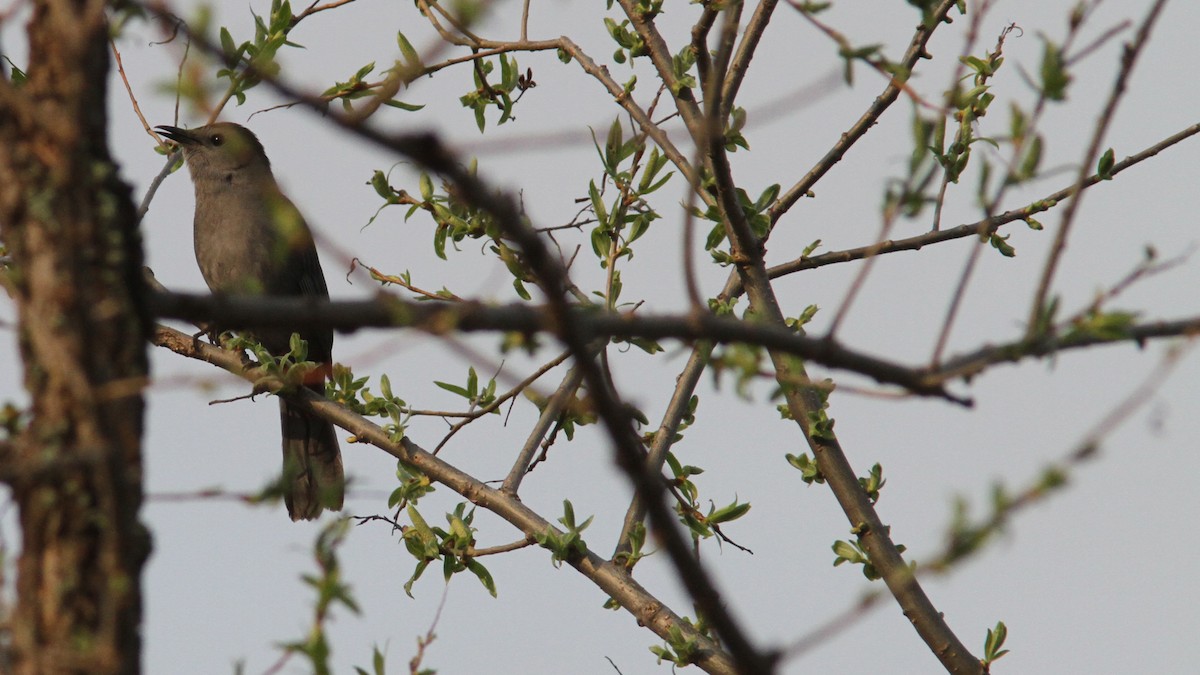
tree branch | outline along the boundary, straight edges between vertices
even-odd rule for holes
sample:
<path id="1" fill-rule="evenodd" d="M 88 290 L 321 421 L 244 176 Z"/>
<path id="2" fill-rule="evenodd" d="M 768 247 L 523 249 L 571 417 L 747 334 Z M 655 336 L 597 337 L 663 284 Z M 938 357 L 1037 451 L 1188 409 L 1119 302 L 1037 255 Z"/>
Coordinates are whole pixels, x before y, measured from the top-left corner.
<path id="1" fill-rule="evenodd" d="M 777 199 L 768 211 L 773 224 L 814 186 L 876 122 L 897 98 L 904 87 L 907 76 L 896 75 L 888 84 L 883 91 L 854 125 L 846 131 L 825 155 L 809 172 Z M 929 24 L 922 24 L 915 33 L 901 62 L 907 73 L 911 73 L 919 59 L 929 57 L 925 47 L 934 30 L 943 22 L 948 22 L 947 15 L 959 0 L 944 0 L 929 14 L 932 18 Z"/>
<path id="2" fill-rule="evenodd" d="M 798 425 L 816 459 L 817 464 L 848 519 L 862 547 L 918 633 L 945 667 L 952 673 L 981 673 L 980 663 L 959 640 L 920 586 L 889 535 L 889 531 L 875 510 L 870 497 L 860 484 L 825 414 L 825 394 L 811 386 L 797 386 L 791 382 L 810 380 L 801 361 L 779 351 L 769 350 L 770 356 L 791 417 Z M 758 319 L 769 326 L 785 327 L 784 317 L 766 271 L 761 243 L 754 234 L 738 199 L 723 139 L 711 132 L 706 140 L 707 156 L 737 271 Z M 706 113 L 709 125 L 718 125 L 719 102 L 706 95 Z"/>
<path id="3" fill-rule="evenodd" d="M 239 354 L 194 340 L 190 335 L 159 325 L 154 331 L 152 342 L 184 356 L 211 363 L 270 391 L 286 397 L 291 403 L 346 430 L 361 442 L 368 443 L 416 468 L 433 480 L 446 486 L 475 505 L 495 513 L 531 539 L 546 532 L 563 533 L 515 497 L 492 487 L 433 455 L 407 437 L 396 443 L 382 428 L 365 418 L 304 388 L 282 392 L 282 384 L 274 378 L 264 378 L 260 371 L 244 367 Z M 729 674 L 738 672 L 727 653 L 708 637 L 700 633 L 629 576 L 623 568 L 602 559 L 589 549 L 567 562 L 630 612 L 639 622 L 664 639 L 670 639 L 671 630 L 678 630 L 700 645 L 696 663 L 707 672 Z"/>
<path id="4" fill-rule="evenodd" d="M 1082 189 L 1088 180 L 1089 168 L 1095 165 L 1106 131 L 1125 92 L 1128 80 L 1139 54 L 1149 40 L 1150 33 L 1161 11 L 1165 5 L 1165 0 L 1157 0 L 1148 12 L 1131 44 L 1126 44 L 1122 55 L 1121 66 L 1108 99 L 1094 130 L 1091 141 L 1083 157 L 1072 199 L 1066 206 L 1031 307 L 1027 327 L 1027 336 L 1033 338 L 1039 329 L 1040 320 L 1058 263 L 1066 247 L 1066 241 L 1083 194 Z"/>
<path id="5" fill-rule="evenodd" d="M 800 271 L 862 259 L 874 255 L 882 255 L 899 251 L 916 251 L 928 245 L 974 236 L 986 236 L 995 232 L 1003 225 L 1028 218 L 1048 210 L 1069 197 L 1078 189 L 1086 189 L 1107 179 L 1097 173 L 1089 175 L 1081 186 L 1073 185 L 1061 189 L 1023 207 L 1015 209 L 972 223 L 897 240 L 889 240 L 855 248 L 800 258 L 769 268 L 768 274 L 773 279 Z M 1200 124 L 1194 124 L 1123 160 L 1114 164 L 1109 178 L 1158 154 L 1164 150 L 1200 133 Z"/>
<path id="6" fill-rule="evenodd" d="M 306 327 L 331 327 L 344 333 L 364 328 L 412 327 L 438 336 L 453 332 L 505 331 L 560 334 L 560 317 L 552 306 L 537 307 L 523 304 L 489 306 L 472 302 L 441 303 L 409 302 L 389 296 L 359 301 L 330 301 L 296 297 L 214 296 L 197 294 L 156 293 L 151 296 L 152 312 L 161 318 L 211 322 L 218 325 L 255 328 Z M 832 368 L 856 372 L 875 379 L 879 383 L 899 386 L 916 394 L 938 397 L 967 406 L 971 403 L 948 392 L 939 385 L 930 387 L 922 372 L 843 347 L 836 342 L 804 336 L 783 325 L 772 325 L 709 314 L 658 315 L 605 313 L 572 305 L 565 308 L 565 318 L 586 341 L 604 338 L 641 338 L 752 344 L 796 356 Z"/>
<path id="7" fill-rule="evenodd" d="M 760 0 L 751 18 L 745 27 L 737 50 L 727 70 L 722 85 L 720 115 L 721 120 L 728 120 L 750 62 L 777 5 L 778 0 Z"/>

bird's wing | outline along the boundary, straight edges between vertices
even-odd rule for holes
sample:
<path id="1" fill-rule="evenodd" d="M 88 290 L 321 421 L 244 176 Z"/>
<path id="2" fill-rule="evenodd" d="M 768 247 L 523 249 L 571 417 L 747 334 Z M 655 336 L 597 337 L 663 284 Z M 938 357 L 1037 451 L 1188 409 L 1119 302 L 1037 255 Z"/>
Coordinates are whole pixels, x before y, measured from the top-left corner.
<path id="1" fill-rule="evenodd" d="M 311 231 L 298 209 L 281 193 L 274 207 L 274 214 L 286 249 L 284 262 L 271 292 L 287 295 L 298 295 L 327 299 L 329 295 L 325 278 Z M 333 330 L 328 328 L 311 328 L 300 331 L 301 337 L 309 343 L 309 359 L 318 362 L 328 362 L 332 360 Z"/>

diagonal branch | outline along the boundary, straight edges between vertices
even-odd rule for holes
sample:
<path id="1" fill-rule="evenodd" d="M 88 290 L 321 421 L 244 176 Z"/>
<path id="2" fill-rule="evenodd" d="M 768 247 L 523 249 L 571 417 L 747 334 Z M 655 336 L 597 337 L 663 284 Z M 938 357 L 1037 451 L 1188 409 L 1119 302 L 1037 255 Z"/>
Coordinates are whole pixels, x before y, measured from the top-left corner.
<path id="1" fill-rule="evenodd" d="M 720 120 L 728 119 L 751 60 L 776 7 L 779 0 L 760 0 L 751 18 L 745 27 L 736 53 L 733 57 L 725 74 L 721 93 Z"/>
<path id="2" fill-rule="evenodd" d="M 1077 189 L 1087 189 L 1195 135 L 1200 132 L 1200 124 L 1193 124 L 1153 145 L 1114 164 L 1111 171 L 1104 177 L 1097 173 L 1090 174 L 1080 186 L 1074 184 L 1052 193 L 1026 206 L 1004 212 L 976 222 L 896 240 L 889 240 L 855 248 L 796 259 L 770 268 L 768 272 L 772 279 L 805 270 L 862 259 L 871 256 L 903 251 L 916 251 L 926 246 L 973 236 L 987 236 L 995 232 L 1003 225 L 1028 218 L 1052 208 L 1075 193 Z"/>
<path id="3" fill-rule="evenodd" d="M 618 0 L 621 7 L 645 45 L 652 63 L 662 82 L 666 84 L 673 97 L 676 108 L 685 124 L 695 138 L 704 123 L 702 114 L 690 88 L 681 88 L 674 74 L 672 58 L 669 48 L 654 23 L 654 15 L 641 11 L 638 0 Z"/>
<path id="4" fill-rule="evenodd" d="M 1065 249 L 1068 236 L 1083 193 L 1082 189 L 1088 180 L 1089 168 L 1094 165 L 1100 153 L 1100 147 L 1117 108 L 1126 90 L 1128 79 L 1139 55 L 1148 42 L 1150 34 L 1166 0 L 1157 0 L 1147 13 L 1133 41 L 1125 45 L 1121 60 L 1121 67 L 1106 104 L 1097 123 L 1089 146 L 1085 152 L 1072 198 L 1066 206 L 1031 307 L 1027 328 L 1027 336 L 1033 338 L 1039 329 L 1040 321 L 1057 267 Z"/>
<path id="5" fill-rule="evenodd" d="M 800 199 L 808 193 L 815 185 L 878 120 L 881 115 L 898 99 L 906 81 L 919 59 L 929 57 L 925 47 L 934 30 L 943 22 L 948 22 L 947 14 L 957 4 L 958 0 L 942 0 L 937 8 L 930 13 L 930 21 L 919 26 L 900 64 L 904 69 L 905 75 L 896 75 L 854 125 L 844 133 L 826 154 L 809 172 L 777 199 L 768 212 L 773 224 Z"/>
<path id="6" fill-rule="evenodd" d="M 244 368 L 239 355 L 195 340 L 189 335 L 160 325 L 153 334 L 152 342 L 184 356 L 208 362 L 287 398 L 298 406 L 345 429 L 361 442 L 368 443 L 416 468 L 432 479 L 448 487 L 473 504 L 495 513 L 531 538 L 549 531 L 562 534 L 558 529 L 514 496 L 492 487 L 433 455 L 408 438 L 396 441 L 380 427 L 369 420 L 304 388 L 282 393 L 280 381 L 270 378 L 264 379 L 258 370 Z M 695 662 L 707 672 L 729 674 L 737 672 L 727 653 L 708 637 L 700 633 L 629 576 L 622 568 L 601 558 L 589 549 L 566 561 L 630 612 L 639 622 L 664 639 L 669 639 L 673 630 L 681 631 L 685 637 L 696 641 L 699 646 Z"/>

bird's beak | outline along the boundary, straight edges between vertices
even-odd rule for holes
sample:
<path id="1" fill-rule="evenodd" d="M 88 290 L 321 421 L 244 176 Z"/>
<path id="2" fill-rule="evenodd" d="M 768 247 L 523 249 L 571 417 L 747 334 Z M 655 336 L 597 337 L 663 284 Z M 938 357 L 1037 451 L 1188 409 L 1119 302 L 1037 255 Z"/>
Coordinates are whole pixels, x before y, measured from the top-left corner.
<path id="1" fill-rule="evenodd" d="M 193 145 L 199 141 L 188 131 L 174 126 L 161 125 L 154 128 L 160 133 L 167 138 L 183 146 Z"/>

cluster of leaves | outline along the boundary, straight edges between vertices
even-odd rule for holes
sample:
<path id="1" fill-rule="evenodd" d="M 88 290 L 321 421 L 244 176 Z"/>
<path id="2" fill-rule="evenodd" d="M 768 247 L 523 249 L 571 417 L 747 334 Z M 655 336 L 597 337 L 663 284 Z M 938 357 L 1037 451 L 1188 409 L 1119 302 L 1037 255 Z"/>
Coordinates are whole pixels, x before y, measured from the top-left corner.
<path id="1" fill-rule="evenodd" d="M 472 527 L 474 508 L 467 510 L 467 503 L 459 503 L 453 512 L 445 514 L 449 529 L 430 526 L 419 513 L 414 504 L 409 504 L 406 511 L 412 525 L 403 529 L 402 538 L 408 552 L 418 561 L 412 576 L 404 585 L 405 592 L 411 596 L 412 587 L 432 561 L 442 560 L 444 578 L 448 582 L 453 575 L 466 571 L 474 575 L 494 598 L 497 594 L 495 583 L 488 570 L 473 557 L 475 528 Z"/>
<path id="2" fill-rule="evenodd" d="M 466 381 L 464 385 L 457 385 L 440 381 L 435 381 L 435 385 L 442 389 L 462 397 L 467 400 L 469 408 L 473 410 L 482 407 L 486 408 L 496 402 L 496 391 L 497 383 L 495 378 L 490 378 L 485 386 L 480 390 L 479 379 L 474 367 L 469 367 Z M 497 410 L 492 410 L 493 414 L 498 414 Z"/>
<path id="3" fill-rule="evenodd" d="M 934 565 L 938 568 L 946 568 L 977 553 L 995 536 L 1002 533 L 1009 520 L 1010 515 L 1020 504 L 1043 498 L 1065 486 L 1067 482 L 1067 470 L 1060 466 L 1052 465 L 1042 470 L 1029 486 L 1019 492 L 1019 496 L 1014 496 L 1001 482 L 993 485 L 990 501 L 990 512 L 981 518 L 973 520 L 970 516 L 969 504 L 965 498 L 959 497 L 954 500 L 952 518 L 945 535 L 946 541 L 945 551 Z"/>
<path id="4" fill-rule="evenodd" d="M 833 544 L 832 549 L 836 556 L 833 563 L 835 567 L 847 563 L 862 565 L 862 573 L 868 580 L 875 581 L 881 578 L 879 571 L 871 561 L 867 553 L 857 541 L 854 542 L 839 540 Z M 906 549 L 903 544 L 896 544 L 897 552 L 903 553 Z"/>
<path id="5" fill-rule="evenodd" d="M 456 251 L 458 243 L 466 239 L 487 239 L 491 242 L 488 248 L 505 266 L 512 276 L 514 289 L 522 299 L 531 300 L 531 295 L 524 285 L 535 281 L 518 250 L 508 244 L 493 216 L 464 199 L 450 186 L 444 184 L 441 191 L 435 190 L 432 178 L 426 173 L 419 177 L 419 199 L 411 197 L 408 192 L 392 186 L 384 172 L 376 169 L 369 183 L 385 202 L 381 209 L 394 204 L 408 204 L 405 221 L 419 211 L 429 214 L 435 223 L 433 242 L 435 254 L 443 260 L 447 260 L 447 243 L 453 244 Z M 473 176 L 478 170 L 478 162 L 472 161 L 467 169 Z"/>
<path id="6" fill-rule="evenodd" d="M 326 385 L 326 397 L 365 417 L 380 417 L 388 420 L 382 426 L 393 441 L 398 442 L 403 438 L 409 421 L 408 407 L 404 400 L 395 395 L 392 390 L 389 377 L 384 373 L 379 377 L 380 395 L 373 394 L 368 387 L 369 377 L 355 378 L 351 369 L 341 364 L 334 364 L 332 379 Z"/>
<path id="7" fill-rule="evenodd" d="M 1140 314 L 1136 312 L 1115 310 L 1111 311 L 1103 311 L 1098 307 L 1092 307 L 1082 314 L 1073 319 L 1063 337 L 1066 342 L 1089 340 L 1111 341 L 1123 339 L 1129 337 L 1131 328 L 1135 325 Z"/>
<path id="8" fill-rule="evenodd" d="M 765 350 L 760 346 L 741 343 L 734 343 L 715 350 L 710 358 L 710 367 L 714 385 L 719 388 L 725 374 L 730 373 L 734 379 L 736 393 L 743 399 L 750 399 L 750 384 L 759 380 L 764 372 Z"/>
<path id="9" fill-rule="evenodd" d="M 762 191 L 757 199 L 751 199 L 746 191 L 741 188 L 736 188 L 736 196 L 745 218 L 753 234 L 759 238 L 764 238 L 769 233 L 771 225 L 770 208 L 775 202 L 781 190 L 780 184 L 772 184 Z M 714 223 L 705 242 L 705 248 L 719 265 L 726 266 L 731 265 L 736 261 L 729 251 L 718 248 L 727 236 L 725 221 L 719 206 L 715 204 L 705 209 L 693 208 L 693 215 L 704 220 Z"/>
<path id="10" fill-rule="evenodd" d="M 836 421 L 827 415 L 828 399 L 834 388 L 832 380 L 827 379 L 819 386 L 809 386 L 806 390 L 814 403 L 808 412 L 807 427 L 807 433 L 813 439 L 819 441 L 834 441 L 833 430 Z M 781 405 L 781 413 L 785 412 L 785 408 Z"/>
<path id="11" fill-rule="evenodd" d="M 323 366 L 308 360 L 308 343 L 296 333 L 291 334 L 289 345 L 289 353 L 274 357 L 251 333 L 240 334 L 224 333 L 218 337 L 218 342 L 227 348 L 237 351 L 248 351 L 257 360 L 259 367 L 265 375 L 275 378 L 282 382 L 286 390 L 294 390 L 313 379 L 313 374 Z"/>
<path id="12" fill-rule="evenodd" d="M 629 19 L 624 19 L 619 23 L 610 18 L 604 18 L 605 27 L 609 35 L 618 46 L 617 50 L 613 54 L 613 60 L 620 65 L 639 57 L 649 56 L 650 52 L 642 37 L 630 27 Z"/>
<path id="13" fill-rule="evenodd" d="M 431 481 L 426 474 L 398 459 L 396 475 L 399 484 L 388 497 L 388 509 L 404 508 L 416 504 L 421 497 L 435 491 Z"/>
<path id="14" fill-rule="evenodd" d="M 569 441 L 574 439 L 574 435 L 577 427 L 590 425 L 596 423 L 598 418 L 592 407 L 576 392 L 566 404 L 561 406 L 562 410 L 555 422 L 555 433 L 562 432 Z M 532 390 L 525 390 L 525 397 L 534 404 L 541 414 L 551 400 Z"/>
<path id="15" fill-rule="evenodd" d="M 23 428 L 28 424 L 29 416 L 29 411 L 18 407 L 10 401 L 5 401 L 0 408 L 0 440 L 6 440 L 17 437 Z"/>
<path id="16" fill-rule="evenodd" d="M 948 143 L 946 115 L 923 116 L 914 103 L 912 128 L 913 148 L 904 178 L 890 181 L 885 194 L 884 211 L 886 219 L 898 215 L 908 218 L 918 217 L 927 206 L 944 202 L 946 185 L 958 183 L 971 163 L 973 146 L 981 142 L 998 149 L 1005 142 L 1012 148 L 1012 158 L 998 185 L 994 186 L 992 162 L 980 154 L 977 200 L 988 216 L 1008 187 L 1038 179 L 1045 150 L 1043 136 L 1036 131 L 1036 122 L 1046 101 L 1063 101 L 1070 79 L 1061 47 L 1044 37 L 1043 58 L 1040 71 L 1039 99 L 1031 114 L 1015 102 L 1010 103 L 1009 127 L 1006 139 L 979 135 L 980 125 L 995 99 L 991 82 L 1004 63 L 1003 50 L 1004 39 L 1016 26 L 1010 26 L 1002 34 L 994 50 L 981 57 L 970 55 L 959 58 L 968 73 L 962 81 L 970 80 L 968 87 L 958 82 L 947 94 L 947 106 L 956 131 Z M 1003 256 L 1012 257 L 1017 253 L 1006 235 L 987 230 L 980 235 Z M 1025 221 L 1031 229 L 1042 230 L 1041 223 L 1028 217 Z M 1043 208 L 1033 205 L 1027 207 L 1032 214 L 1054 205 L 1050 204 Z M 1113 164 L 1109 154 L 1106 166 L 1110 172 Z M 941 175 L 940 191 L 935 179 Z"/>
<path id="17" fill-rule="evenodd" d="M 474 80 L 475 88 L 459 98 L 461 105 L 473 111 L 480 133 L 486 129 L 486 111 L 493 106 L 500 112 L 496 124 L 501 125 L 513 119 L 513 107 L 525 92 L 535 86 L 531 70 L 521 73 L 515 57 L 503 53 L 498 55 L 495 62 L 485 59 L 475 59 Z M 488 77 L 492 74 L 498 61 L 500 68 L 500 78 L 498 82 L 491 82 Z"/>
<path id="18" fill-rule="evenodd" d="M 734 521 L 745 515 L 751 508 L 750 503 L 741 503 L 736 498 L 728 505 L 718 508 L 711 501 L 707 513 L 701 509 L 699 489 L 691 479 L 705 471 L 700 467 L 683 464 L 669 451 L 665 457 L 672 476 L 670 486 L 682 499 L 677 502 L 675 508 L 680 520 L 688 529 L 694 542 L 714 536 L 719 530 L 721 524 Z"/>
<path id="19" fill-rule="evenodd" d="M 683 622 L 690 631 L 687 635 L 681 626 L 677 625 L 671 626 L 667 640 L 662 646 L 653 646 L 649 649 L 658 659 L 659 664 L 666 661 L 678 666 L 685 666 L 694 663 L 700 653 L 700 642 L 695 635 L 702 635 L 715 638 L 706 622 L 701 618 L 694 622 L 689 617 L 683 617 Z"/>
<path id="20" fill-rule="evenodd" d="M 683 431 L 687 430 L 690 426 L 694 424 L 700 399 L 698 395 L 693 394 L 689 399 L 687 408 L 683 413 L 672 437 L 669 441 L 672 446 L 684 439 Z M 641 440 L 648 446 L 654 442 L 657 431 L 644 433 Z"/>
<path id="21" fill-rule="evenodd" d="M 1135 325 L 1140 314 L 1136 312 L 1119 310 L 1105 311 L 1099 303 L 1095 303 L 1082 312 L 1059 325 L 1057 319 L 1061 305 L 1060 297 L 1055 295 L 1048 300 L 1039 312 L 1028 345 L 1030 349 L 1038 348 L 1041 340 L 1056 336 L 1065 344 L 1088 341 L 1113 341 L 1128 338 L 1130 329 Z"/>
<path id="22" fill-rule="evenodd" d="M 627 570 L 632 570 L 635 565 L 649 553 L 645 553 L 646 529 L 644 523 L 638 522 L 633 525 L 628 536 L 628 550 L 620 552 L 614 557 L 613 562 L 621 565 Z M 621 606 L 611 597 L 605 604 L 605 608 L 617 610 Z"/>
<path id="23" fill-rule="evenodd" d="M 997 623 L 995 629 L 989 629 L 986 636 L 983 653 L 982 663 L 986 669 L 993 663 L 1007 654 L 1010 651 L 1002 648 L 1007 638 L 1007 628 L 1002 621 Z"/>
<path id="24" fill-rule="evenodd" d="M 395 61 L 394 65 L 384 72 L 388 91 L 398 90 L 401 83 L 408 84 L 425 69 L 419 53 L 402 32 L 397 32 L 397 45 L 401 53 L 401 58 Z M 363 82 L 363 78 L 373 71 L 376 63 L 372 62 L 361 68 L 347 81 L 337 83 L 322 93 L 322 97 L 328 100 L 342 99 L 344 107 L 348 112 L 351 108 L 350 101 L 368 94 L 376 86 Z M 393 98 L 388 98 L 383 104 L 408 111 L 421 110 L 424 106 L 404 103 Z"/>
<path id="25" fill-rule="evenodd" d="M 709 367 L 715 387 L 720 387 L 726 374 L 730 374 L 734 379 L 735 392 L 745 400 L 751 397 L 750 384 L 762 379 L 765 373 L 769 372 L 766 365 L 767 353 L 761 346 L 742 343 L 732 343 L 714 349 L 710 357 Z M 785 325 L 800 334 L 805 334 L 804 326 L 811 321 L 819 310 L 818 305 L 809 305 L 796 317 L 785 318 Z M 709 309 L 719 316 L 733 316 L 735 300 L 725 302 L 710 300 Z M 782 403 L 778 408 L 783 419 L 790 419 L 790 410 Z M 785 393 L 781 384 L 772 392 L 772 398 L 777 399 Z M 742 316 L 745 321 L 754 321 L 753 309 L 747 309 Z M 819 244 L 819 240 L 805 250 L 805 256 Z M 831 381 L 826 380 L 827 388 L 833 387 Z"/>
<path id="26" fill-rule="evenodd" d="M 661 189 L 674 174 L 663 171 L 668 159 L 654 146 L 647 156 L 645 136 L 637 134 L 627 140 L 620 120 L 616 119 L 611 125 L 603 147 L 592 137 L 604 171 L 598 186 L 594 179 L 589 184 L 587 203 L 596 223 L 589 235 L 592 249 L 602 269 L 609 270 L 603 290 L 594 291 L 608 309 L 616 309 L 623 287 L 617 263 L 622 259 L 632 259 L 634 255 L 632 245 L 647 232 L 651 224 L 660 217 L 646 198 Z M 649 353 L 661 352 L 661 347 L 655 341 L 637 338 L 627 341 Z M 605 199 L 610 184 L 614 189 L 610 199 Z"/>
<path id="27" fill-rule="evenodd" d="M 251 10 L 256 25 L 253 39 L 237 43 L 227 28 L 222 27 L 218 33 L 224 67 L 216 72 L 216 77 L 229 80 L 228 91 L 240 105 L 245 103 L 247 91 L 260 83 L 263 76 L 273 77 L 278 74 L 280 67 L 276 60 L 279 50 L 285 46 L 301 48 L 299 44 L 290 41 L 287 36 L 295 24 L 295 17 L 289 0 L 273 0 L 266 19 Z M 198 33 L 204 34 L 203 27 L 207 22 L 202 18 L 197 24 Z"/>
<path id="28" fill-rule="evenodd" d="M 591 523 L 594 517 L 589 517 L 581 523 L 577 522 L 573 506 L 569 500 L 563 500 L 564 515 L 557 521 L 565 528 L 565 532 L 558 532 L 548 527 L 546 531 L 536 535 L 535 539 L 538 544 L 550 551 L 552 564 L 556 567 L 561 566 L 562 562 L 569 562 L 586 552 L 587 547 L 582 537 L 582 533 Z"/>

